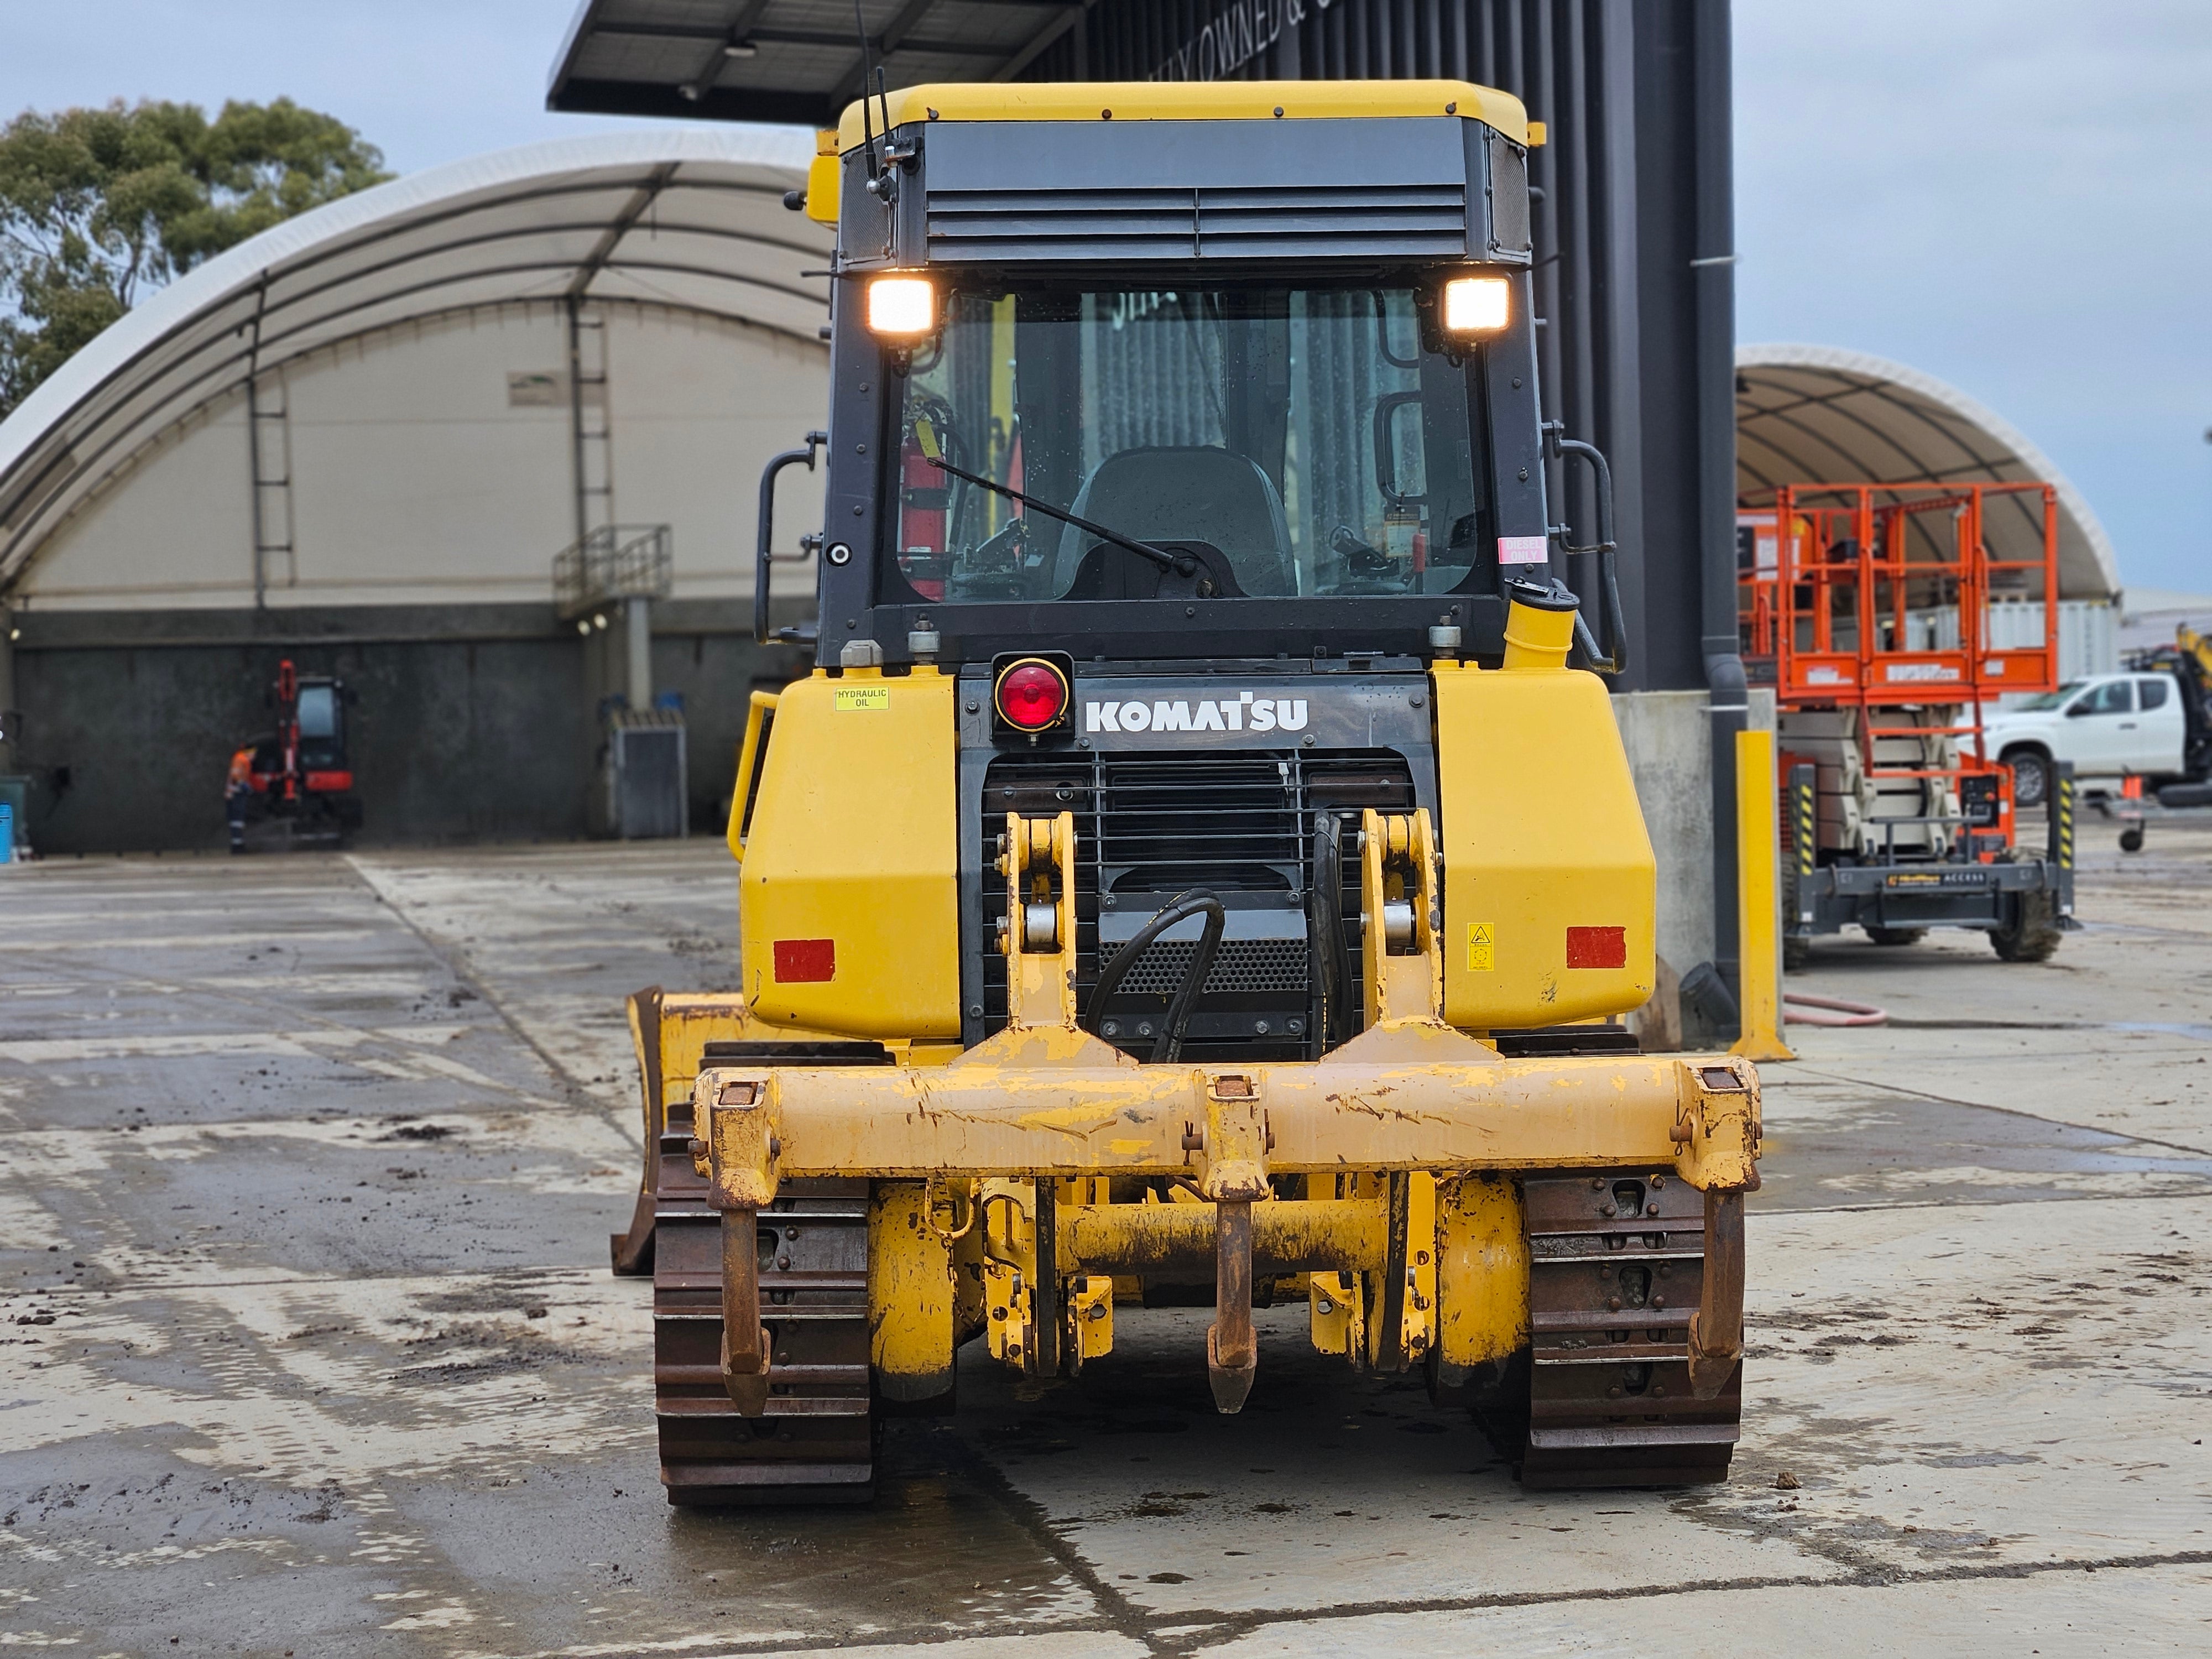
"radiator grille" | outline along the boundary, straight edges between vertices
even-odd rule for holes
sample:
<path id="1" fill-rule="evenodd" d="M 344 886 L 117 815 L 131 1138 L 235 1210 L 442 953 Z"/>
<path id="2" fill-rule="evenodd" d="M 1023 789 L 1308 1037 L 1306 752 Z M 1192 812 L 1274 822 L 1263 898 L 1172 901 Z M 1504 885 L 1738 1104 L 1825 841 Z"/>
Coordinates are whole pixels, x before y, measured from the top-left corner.
<path id="1" fill-rule="evenodd" d="M 1090 258 L 1112 259 L 1421 255 L 1461 256 L 1468 252 L 1466 191 L 1456 185 L 1249 185 L 1239 188 L 1141 187 L 1120 190 L 931 190 L 928 199 L 927 233 L 931 261 Z"/>
<path id="2" fill-rule="evenodd" d="M 1144 890 L 1170 892 L 1194 886 L 1244 890 L 1292 890 L 1303 860 L 1298 769 L 1295 756 L 1263 755 L 1104 760 L 1099 764 L 1097 859 L 1117 887 L 1134 871 L 1146 872 Z"/>
<path id="3" fill-rule="evenodd" d="M 1098 922 L 1102 891 L 1140 921 L 1171 895 L 1197 886 L 1263 905 L 1279 894 L 1279 919 L 1298 930 L 1314 858 L 1317 820 L 1330 811 L 1355 830 L 1361 808 L 1410 812 L 1417 798 L 1407 761 L 1395 750 L 1328 753 L 1264 750 L 1151 757 L 1062 753 L 1000 756 L 987 770 L 981 806 L 981 933 L 984 1031 L 1000 1030 L 1006 1018 L 1006 960 L 996 948 L 993 924 L 1006 913 L 1005 884 L 995 866 L 1006 814 L 1073 814 L 1078 848 L 1076 889 L 1079 1006 L 1095 1027 L 1088 997 L 1101 969 Z M 1310 1058 L 1317 987 L 1304 938 L 1224 939 L 1203 986 L 1185 1053 L 1192 1058 Z M 1137 1029 L 1179 989 L 1196 941 L 1158 940 L 1129 971 L 1114 1003 L 1121 1042 L 1148 1056 L 1150 1031 Z M 1337 900 L 1354 976 L 1351 1004 L 1358 1006 L 1361 927 L 1357 855 L 1348 855 Z"/>

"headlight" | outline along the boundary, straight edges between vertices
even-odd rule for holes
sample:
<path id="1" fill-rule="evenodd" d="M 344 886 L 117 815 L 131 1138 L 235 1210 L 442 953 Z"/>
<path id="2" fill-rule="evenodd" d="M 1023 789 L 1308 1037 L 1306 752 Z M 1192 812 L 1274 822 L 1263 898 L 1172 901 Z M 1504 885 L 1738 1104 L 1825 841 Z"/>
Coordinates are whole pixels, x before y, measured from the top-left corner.
<path id="1" fill-rule="evenodd" d="M 1456 335 L 1474 335 L 1496 332 L 1506 325 L 1510 314 L 1510 289 L 1508 280 L 1501 276 L 1462 276 L 1446 281 L 1443 289 L 1442 320 L 1444 331 Z"/>
<path id="2" fill-rule="evenodd" d="M 878 335 L 915 338 L 930 333 L 935 326 L 934 290 L 928 279 L 912 276 L 882 276 L 871 280 L 867 289 L 866 317 L 868 329 Z"/>

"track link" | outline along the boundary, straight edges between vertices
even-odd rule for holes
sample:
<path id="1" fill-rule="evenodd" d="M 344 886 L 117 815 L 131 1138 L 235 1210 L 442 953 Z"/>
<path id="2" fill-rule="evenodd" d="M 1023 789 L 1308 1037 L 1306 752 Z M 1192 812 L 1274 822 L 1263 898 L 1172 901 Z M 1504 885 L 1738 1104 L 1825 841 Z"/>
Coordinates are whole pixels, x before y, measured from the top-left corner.
<path id="1" fill-rule="evenodd" d="M 725 1389 L 720 1367 L 722 1333 L 720 1218 L 690 1160 L 690 1107 L 672 1103 L 659 1146 L 654 1255 L 655 1395 L 662 1479 L 670 1503 L 693 1507 L 867 1502 L 873 1497 L 876 1428 L 871 1397 L 867 1281 L 867 1182 L 863 1180 L 791 1180 L 758 1222 L 762 1316 L 772 1338 L 768 1413 L 757 1419 L 740 1415 Z"/>
<path id="2" fill-rule="evenodd" d="M 1523 1486 L 1536 1488 L 1692 1485 L 1724 1481 L 1740 1428 L 1741 1365 L 1715 1399 L 1699 1401 L 1692 1391 L 1687 1366 L 1687 1320 L 1699 1303 L 1705 1248 L 1704 1194 L 1671 1174 L 1607 1172 L 1527 1180 L 1522 1189 L 1531 1264 L 1531 1328 L 1526 1416 L 1519 1460 Z"/>

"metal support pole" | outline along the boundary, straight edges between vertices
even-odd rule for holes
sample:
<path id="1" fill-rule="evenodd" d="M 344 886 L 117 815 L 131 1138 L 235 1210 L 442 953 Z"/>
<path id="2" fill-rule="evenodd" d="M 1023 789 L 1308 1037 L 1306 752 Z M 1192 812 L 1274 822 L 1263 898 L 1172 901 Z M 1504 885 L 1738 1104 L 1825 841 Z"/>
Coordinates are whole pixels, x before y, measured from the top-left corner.
<path id="1" fill-rule="evenodd" d="M 1747 725 L 1747 683 L 1739 647 L 1735 543 L 1735 470 L 1733 342 L 1734 331 L 1730 18 L 1729 0 L 1697 0 L 1692 26 L 1692 71 L 1695 91 L 1695 254 L 1692 261 L 1695 298 L 1698 464 L 1697 519 L 1701 576 L 1702 647 L 1708 684 L 1713 791 L 1715 966 L 1733 991 L 1738 978 L 1737 848 L 1735 831 L 1736 737 Z"/>
<path id="2" fill-rule="evenodd" d="M 1778 1060 L 1796 1058 L 1782 1038 L 1781 976 L 1775 739 L 1772 732 L 1745 730 L 1736 734 L 1737 830 L 1740 921 L 1741 1034 L 1730 1051 L 1754 1060 Z"/>
<path id="3" fill-rule="evenodd" d="M 2073 762 L 2058 762 L 2052 764 L 2048 801 L 2048 860 L 2053 870 L 2057 886 L 2053 897 L 2056 913 L 2063 924 L 2071 918 L 2074 909 L 2075 779 Z"/>
<path id="4" fill-rule="evenodd" d="M 624 600 L 625 653 L 625 688 L 628 704 L 632 710 L 646 710 L 653 707 L 653 678 L 651 659 L 651 599 L 642 595 L 634 595 Z"/>
<path id="5" fill-rule="evenodd" d="M 0 601 L 0 775 L 11 774 L 18 769 L 16 748 L 21 738 L 17 729 L 21 717 L 17 704 L 15 668 L 14 612 L 4 601 Z"/>
<path id="6" fill-rule="evenodd" d="M 588 488 L 586 453 L 582 366 L 580 334 L 581 300 L 571 294 L 564 307 L 571 426 L 572 495 L 575 544 L 581 549 L 592 526 L 586 504 Z"/>
<path id="7" fill-rule="evenodd" d="M 269 277 L 264 269 L 256 288 L 254 311 L 250 323 L 246 382 L 246 405 L 252 555 L 253 607 L 258 613 L 266 608 L 265 529 L 262 479 L 261 431 L 258 413 L 259 389 L 258 348 Z"/>
<path id="8" fill-rule="evenodd" d="M 1799 763 L 1792 768 L 1790 784 L 1792 817 L 1792 849 L 1797 878 L 1794 914 L 1785 920 L 1785 931 L 1810 935 L 1815 918 L 1811 878 L 1818 863 L 1817 768 L 1811 763 Z"/>

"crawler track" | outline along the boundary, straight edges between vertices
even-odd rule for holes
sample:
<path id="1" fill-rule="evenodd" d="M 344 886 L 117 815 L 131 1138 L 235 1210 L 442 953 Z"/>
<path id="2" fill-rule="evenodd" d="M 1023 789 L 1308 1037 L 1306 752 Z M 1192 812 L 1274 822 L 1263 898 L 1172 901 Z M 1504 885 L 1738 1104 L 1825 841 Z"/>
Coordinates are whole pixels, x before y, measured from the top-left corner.
<path id="1" fill-rule="evenodd" d="M 1523 1187 L 1531 1267 L 1531 1322 L 1525 1416 L 1516 1407 L 1487 1424 L 1511 1455 L 1516 1440 L 1522 1485 L 1534 1488 L 1663 1486 L 1716 1483 L 1727 1478 L 1741 1414 L 1741 1364 L 1717 1397 L 1701 1401 L 1692 1393 L 1687 1368 L 1687 1318 L 1699 1300 L 1705 1249 L 1704 1196 L 1669 1175 L 1626 1176 L 1612 1173 L 1528 1180 Z"/>
<path id="2" fill-rule="evenodd" d="M 724 1389 L 720 1366 L 722 1334 L 720 1215 L 707 1202 L 707 1186 L 691 1165 L 690 1107 L 672 1104 L 660 1143 L 654 1249 L 655 1392 L 662 1477 L 671 1503 L 701 1506 L 867 1502 L 873 1495 L 875 1427 L 871 1400 L 866 1269 L 867 1183 L 864 1181 L 791 1181 L 759 1220 L 761 1312 L 773 1340 L 767 1415 L 753 1419 L 740 1415 Z"/>

